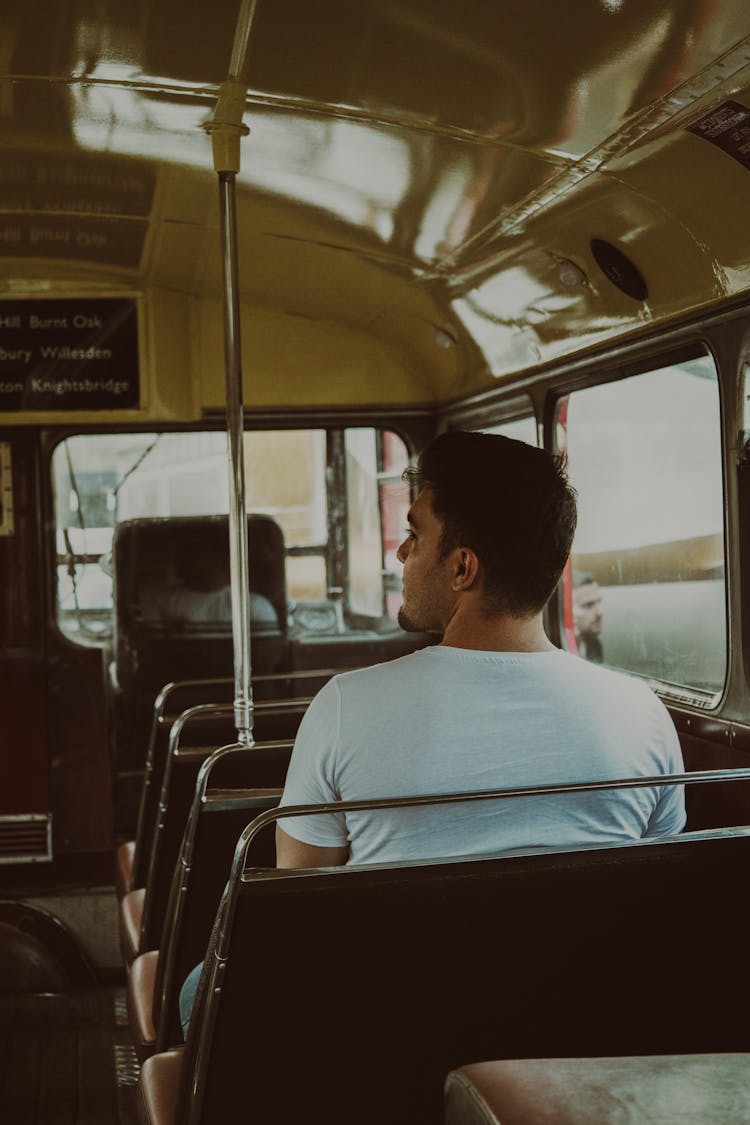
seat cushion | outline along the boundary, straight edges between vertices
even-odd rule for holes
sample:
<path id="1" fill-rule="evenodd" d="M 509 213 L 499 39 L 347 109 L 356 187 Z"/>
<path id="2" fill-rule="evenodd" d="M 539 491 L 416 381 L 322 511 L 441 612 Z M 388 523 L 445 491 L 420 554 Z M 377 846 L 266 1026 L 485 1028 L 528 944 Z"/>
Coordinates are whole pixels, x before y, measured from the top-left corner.
<path id="1" fill-rule="evenodd" d="M 117 849 L 115 859 L 115 883 L 118 899 L 122 899 L 132 888 L 132 876 L 135 851 L 135 840 L 123 842 Z"/>
<path id="2" fill-rule="evenodd" d="M 711 1054 L 622 1058 L 509 1060 L 468 1065 L 450 1073 L 446 1082 L 446 1125 L 675 1125 L 724 1125 L 729 1122 L 750 1121 L 750 1054 Z"/>
<path id="3" fill-rule="evenodd" d="M 150 951 L 136 957 L 130 966 L 128 977 L 128 1010 L 132 1031 L 139 1057 L 144 1058 L 152 1051 L 155 1043 L 156 1033 L 153 1017 L 153 1008 L 158 955 L 158 951 Z"/>
<path id="4" fill-rule="evenodd" d="M 145 898 L 145 888 L 140 888 L 127 893 L 120 903 L 120 933 L 122 954 L 126 964 L 130 964 L 139 952 L 141 927 Z"/>
<path id="5" fill-rule="evenodd" d="M 176 1118 L 177 1106 L 180 1084 L 184 1047 L 180 1047 L 153 1056 L 145 1061 L 140 1072 L 137 1106 L 140 1125 L 178 1125 Z"/>

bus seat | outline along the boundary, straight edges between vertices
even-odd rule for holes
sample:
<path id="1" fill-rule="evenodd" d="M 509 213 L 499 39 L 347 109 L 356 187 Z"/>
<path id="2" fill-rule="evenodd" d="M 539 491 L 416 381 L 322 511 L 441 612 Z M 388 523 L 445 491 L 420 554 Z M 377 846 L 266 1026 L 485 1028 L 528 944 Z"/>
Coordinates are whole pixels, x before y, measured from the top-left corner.
<path id="1" fill-rule="evenodd" d="M 204 680 L 186 681 L 190 686 L 187 691 L 183 690 L 183 682 L 167 683 L 154 700 L 143 780 L 141 788 L 135 839 L 126 841 L 117 848 L 115 866 L 115 889 L 120 900 L 130 891 L 145 885 L 152 841 L 172 725 L 182 712 L 193 706 L 209 703 L 231 703 L 234 692 L 234 680 L 209 678 Z"/>
<path id="2" fill-rule="evenodd" d="M 128 1017 L 138 1053 L 141 1060 L 145 1057 L 144 1051 L 138 1051 L 139 1044 L 153 1044 L 157 1036 L 153 1021 L 153 1000 L 159 952 L 154 950 L 137 956 L 130 965 L 128 975 L 127 1000 Z"/>
<path id="3" fill-rule="evenodd" d="M 234 870 L 227 904 L 218 912 L 216 954 L 207 956 L 188 1037 L 176 1121 L 185 1121 L 190 1099 L 193 1122 L 233 1125 L 252 1119 L 343 1125 L 426 1125 L 442 1119 L 444 1075 L 469 1061 L 503 1058 L 608 1055 L 749 1051 L 749 986 L 741 971 L 750 905 L 743 891 L 750 854 L 750 829 L 725 829 L 615 847 L 446 861 L 293 871 Z"/>
<path id="4" fill-rule="evenodd" d="M 138 1086 L 138 1098 L 136 1106 L 139 1122 L 144 1125 L 177 1125 L 176 1111 L 182 1070 L 184 1047 L 179 1047 L 152 1057 L 146 1060 L 141 1068 Z"/>
<path id="5" fill-rule="evenodd" d="M 113 541 L 113 565 L 115 610 L 114 651 L 117 682 L 122 691 L 130 688 L 151 689 L 154 694 L 169 680 L 232 674 L 232 620 L 224 615 L 212 619 L 200 613 L 201 599 L 210 603 L 210 594 L 229 585 L 228 520 L 222 516 L 131 519 L 118 524 Z M 265 643 L 287 635 L 287 611 L 284 540 L 280 525 L 269 516 L 248 515 L 248 533 L 251 591 L 269 600 L 275 610 L 276 622 L 250 620 L 255 625 L 254 670 L 271 672 L 277 669 L 283 646 Z M 191 599 L 174 602 L 174 593 L 195 595 Z"/>
<path id="6" fill-rule="evenodd" d="M 232 627 L 226 597 L 222 597 L 216 621 L 201 615 L 195 620 L 197 606 L 207 606 L 216 601 L 217 591 L 200 589 L 201 574 L 209 585 L 229 581 L 227 517 L 220 516 L 135 519 L 121 522 L 115 532 L 113 543 L 114 630 L 110 688 L 116 788 L 115 822 L 118 833 L 133 833 L 140 794 L 140 777 L 149 736 L 155 696 L 167 682 L 195 677 L 230 677 L 233 669 Z M 256 673 L 270 673 L 287 668 L 289 656 L 285 550 L 282 530 L 272 517 L 254 514 L 247 517 L 251 595 L 261 595 L 265 602 L 251 602 L 251 664 Z M 260 605 L 265 609 L 261 615 L 253 611 Z"/>
<path id="7" fill-rule="evenodd" d="M 178 717 L 188 710 L 200 705 L 232 703 L 234 695 L 234 679 L 207 679 L 170 683 L 163 688 L 155 701 L 144 777 L 140 797 L 136 838 L 121 844 L 116 853 L 115 883 L 119 900 L 131 890 L 145 885 L 172 725 Z M 282 738 L 295 734 L 298 720 L 292 710 L 285 719 L 283 708 L 276 713 L 273 708 L 264 709 L 262 704 L 274 702 L 290 704 L 295 698 L 308 698 L 320 689 L 339 670 L 329 668 L 253 676 L 252 682 L 253 697 L 257 708 L 258 739 Z M 232 730 L 226 737 L 222 735 L 219 742 L 232 742 L 235 735 Z"/>
<path id="8" fill-rule="evenodd" d="M 750 1054 L 672 1055 L 643 1057 L 534 1059 L 495 1061 L 467 1065 L 447 1075 L 445 1125 L 650 1125 L 665 1125 L 670 1122 L 699 1122 L 703 1125 L 720 1125 L 750 1121 Z"/>
<path id="9" fill-rule="evenodd" d="M 255 778 L 266 770 L 247 750 L 229 749 L 217 752 L 198 786 L 182 847 L 181 858 L 176 867 L 158 950 L 139 955 L 132 963 L 128 981 L 128 1009 L 137 1052 L 142 1060 L 157 1047 L 164 1049 L 182 1042 L 179 1008 L 179 991 L 189 972 L 204 958 L 221 895 L 228 879 L 237 841 L 244 828 L 259 812 L 277 806 L 282 790 L 254 788 Z M 258 866 L 275 867 L 274 833 L 267 832 L 254 841 L 253 862 Z"/>
<path id="10" fill-rule="evenodd" d="M 126 964 L 130 964 L 136 955 L 139 949 L 145 899 L 145 888 L 137 888 L 125 895 L 120 903 L 120 941 L 123 958 Z"/>
<path id="11" fill-rule="evenodd" d="M 231 872 L 231 864 L 240 834 L 258 812 L 278 806 L 283 789 L 257 788 L 258 771 L 243 751 L 226 751 L 234 760 L 225 760 L 206 784 L 220 786 L 216 790 L 208 789 L 204 798 L 195 801 L 189 871 L 186 866 L 176 869 L 169 906 L 162 934 L 165 957 L 160 957 L 156 976 L 153 1014 L 157 1032 L 157 1046 L 160 1051 L 183 1040 L 179 1009 L 179 995 L 183 983 L 196 964 L 204 957 L 221 896 Z M 261 833 L 251 846 L 251 859 L 254 866 L 275 868 L 276 857 L 274 832 Z M 229 796 L 232 807 L 225 807 Z"/>
<path id="12" fill-rule="evenodd" d="M 198 714 L 191 717 L 183 728 L 184 744 L 179 738 L 168 754 L 153 837 L 145 890 L 130 892 L 120 903 L 123 959 L 127 965 L 138 954 L 158 947 L 172 880 L 192 802 L 200 768 L 217 747 L 235 742 L 236 732 L 229 714 L 219 727 L 215 718 Z M 249 752 L 253 754 L 257 772 L 256 787 L 265 788 L 283 787 L 293 742 L 293 737 L 308 701 L 290 708 L 275 702 L 257 705 L 255 729 L 258 734 L 278 731 L 280 718 L 291 733 L 291 738 L 258 741 Z M 200 738 L 203 744 L 195 745 L 195 738 Z M 137 932 L 138 939 L 134 946 L 132 939 Z"/>
<path id="13" fill-rule="evenodd" d="M 125 895 L 136 886 L 133 877 L 136 847 L 136 840 L 126 840 L 117 847 L 115 855 L 115 886 L 118 899 L 122 899 Z"/>

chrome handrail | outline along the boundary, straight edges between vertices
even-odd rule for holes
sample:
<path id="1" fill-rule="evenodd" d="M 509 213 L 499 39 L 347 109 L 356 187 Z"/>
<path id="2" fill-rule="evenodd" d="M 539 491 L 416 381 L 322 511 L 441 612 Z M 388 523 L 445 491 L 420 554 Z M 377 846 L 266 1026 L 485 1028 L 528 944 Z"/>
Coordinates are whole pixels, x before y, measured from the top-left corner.
<path id="1" fill-rule="evenodd" d="M 333 812 L 379 810 L 487 800 L 648 787 L 750 780 L 750 768 L 739 769 L 700 771 L 692 773 L 654 775 L 643 777 L 572 783 L 554 783 L 537 786 L 510 787 L 493 790 L 476 790 L 457 793 L 432 794 L 397 798 L 378 798 L 310 805 L 286 806 L 261 813 L 243 831 L 236 846 L 228 886 L 229 894 L 225 903 L 212 958 L 205 965 L 209 976 L 207 988 L 214 1001 L 222 990 L 228 957 L 228 942 L 236 904 L 238 886 L 244 877 L 247 848 L 256 835 L 272 822 L 303 815 L 322 815 Z M 187 1125 L 197 1120 L 204 1089 L 208 1054 L 206 1045 L 211 1042 L 216 1015 L 215 1003 L 209 1003 L 204 1017 L 205 1023 L 196 1054 L 196 1064 L 192 1081 L 193 1100 Z M 320 869 L 309 869 L 310 875 L 320 874 Z M 459 860 L 464 861 L 473 857 L 461 856 Z M 294 869 L 287 869 L 284 874 L 291 874 Z M 445 857 L 445 862 L 451 863 L 450 857 Z"/>
<path id="2" fill-rule="evenodd" d="M 570 783 L 555 783 L 540 785 L 400 797 L 378 798 L 295 806 L 286 806 L 263 813 L 247 826 L 240 838 L 235 853 L 235 864 L 254 837 L 272 821 L 305 815 L 319 815 L 352 811 L 379 810 L 446 804 L 575 793 L 689 784 L 750 780 L 750 767 L 740 769 L 697 771 L 690 773 L 655 775 L 641 777 Z"/>
<path id="3" fill-rule="evenodd" d="M 169 737 L 168 751 L 171 756 L 175 752 L 182 731 L 189 721 L 193 719 L 203 719 L 207 720 L 225 718 L 232 716 L 234 712 L 234 705 L 230 703 L 224 704 L 200 704 L 189 708 L 173 719 Z M 262 701 L 254 705 L 254 715 L 278 713 L 282 714 L 299 710 L 305 710 L 311 703 L 313 697 L 296 697 L 286 700 L 274 700 Z M 164 725 L 169 720 L 165 716 Z"/>

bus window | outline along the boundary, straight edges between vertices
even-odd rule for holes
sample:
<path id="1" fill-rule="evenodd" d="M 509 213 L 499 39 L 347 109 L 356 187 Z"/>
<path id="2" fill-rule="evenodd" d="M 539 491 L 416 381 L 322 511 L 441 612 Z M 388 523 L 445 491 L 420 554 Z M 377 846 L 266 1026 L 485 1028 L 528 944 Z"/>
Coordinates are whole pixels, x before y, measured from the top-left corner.
<path id="1" fill-rule="evenodd" d="M 348 529 L 349 593 L 349 607 L 352 612 L 375 618 L 382 616 L 384 611 L 384 596 L 382 576 L 383 564 L 381 525 L 379 510 L 377 449 L 374 429 L 349 429 L 345 433 L 347 506 L 349 512 Z"/>
<path id="2" fill-rule="evenodd" d="M 491 434 L 497 434 L 533 445 L 537 445 L 538 441 L 536 419 L 532 413 L 524 416 L 501 422 L 495 425 L 482 428 L 480 432 Z"/>
<path id="3" fill-rule="evenodd" d="M 396 552 L 403 537 L 410 500 L 409 486 L 401 477 L 408 464 L 408 450 L 397 434 L 369 429 L 348 429 L 346 433 L 346 480 L 348 507 L 349 608 L 352 613 L 372 618 L 386 617 L 394 621 L 401 603 L 401 567 L 396 558 Z"/>
<path id="4" fill-rule="evenodd" d="M 227 510 L 226 436 L 222 433 L 140 433 L 136 434 L 78 435 L 62 440 L 53 453 L 52 466 L 55 495 L 57 563 L 57 621 L 62 631 L 78 643 L 103 643 L 112 633 L 112 581 L 110 552 L 115 524 L 134 517 L 208 514 Z"/>
<path id="5" fill-rule="evenodd" d="M 246 510 L 272 516 L 282 526 L 287 552 L 286 568 L 288 595 L 293 600 L 325 600 L 327 596 L 326 549 L 328 538 L 328 509 L 326 491 L 326 433 L 322 429 L 287 431 L 250 431 L 244 437 L 246 492 Z"/>
<path id="6" fill-rule="evenodd" d="M 569 565 L 563 578 L 563 632 L 567 647 L 583 656 L 669 684 L 707 694 L 702 702 L 709 706 L 724 683 L 727 659 L 722 476 L 718 381 L 712 358 L 706 355 L 615 382 L 578 391 L 557 403 L 557 447 L 567 450 L 570 478 L 578 493 L 579 521 Z"/>
<path id="7" fill-rule="evenodd" d="M 395 434 L 369 429 L 331 430 L 288 430 L 246 432 L 244 441 L 247 511 L 270 515 L 282 526 L 287 550 L 287 590 L 292 602 L 311 604 L 344 599 L 344 615 L 333 615 L 341 629 L 345 618 L 354 628 L 395 615 L 401 598 L 395 555 L 409 502 L 408 488 L 399 478 L 409 459 L 405 445 Z M 223 432 L 78 435 L 66 439 L 55 448 L 52 461 L 56 511 L 57 619 L 62 632 L 80 644 L 103 644 L 112 631 L 112 581 L 110 557 L 114 528 L 119 521 L 137 517 L 198 515 L 228 512 L 226 436 Z M 329 458 L 340 444 L 346 453 L 343 473 L 337 473 Z M 341 536 L 347 545 L 348 567 L 339 575 Z M 330 503 L 329 488 L 333 478 L 335 503 Z"/>

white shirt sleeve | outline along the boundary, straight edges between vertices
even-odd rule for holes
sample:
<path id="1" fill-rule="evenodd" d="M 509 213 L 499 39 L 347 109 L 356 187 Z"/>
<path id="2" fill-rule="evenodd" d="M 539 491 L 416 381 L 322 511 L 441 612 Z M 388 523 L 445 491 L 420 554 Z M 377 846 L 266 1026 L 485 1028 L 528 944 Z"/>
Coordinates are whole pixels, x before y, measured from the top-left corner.
<path id="1" fill-rule="evenodd" d="M 340 692 L 335 678 L 325 685 L 313 700 L 303 718 L 298 731 L 280 806 L 332 803 L 341 799 L 336 780 L 336 769 L 340 735 Z M 349 843 L 344 813 L 312 815 L 283 819 L 279 823 L 285 832 L 300 842 L 325 847 L 340 847 Z"/>
<path id="2" fill-rule="evenodd" d="M 649 837 L 678 834 L 685 826 L 686 820 L 684 785 L 663 786 L 659 791 L 657 803 L 649 819 L 645 835 Z M 665 745 L 665 758 L 667 762 L 666 772 L 677 774 L 685 772 L 681 748 L 676 730 L 667 709 L 661 703 L 663 735 Z"/>

